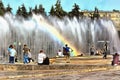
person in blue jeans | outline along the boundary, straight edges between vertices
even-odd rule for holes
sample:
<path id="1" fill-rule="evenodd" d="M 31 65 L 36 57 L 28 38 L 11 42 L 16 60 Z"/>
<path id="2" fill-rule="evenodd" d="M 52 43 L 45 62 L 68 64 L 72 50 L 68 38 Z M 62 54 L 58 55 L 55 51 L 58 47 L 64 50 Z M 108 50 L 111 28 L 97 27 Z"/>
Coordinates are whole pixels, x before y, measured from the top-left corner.
<path id="1" fill-rule="evenodd" d="M 26 52 L 24 55 L 24 64 L 27 64 L 29 62 L 28 59 L 28 54 Z"/>
<path id="2" fill-rule="evenodd" d="M 23 60 L 24 64 L 27 64 L 29 62 L 28 59 L 28 53 L 29 49 L 25 43 L 23 50 Z"/>

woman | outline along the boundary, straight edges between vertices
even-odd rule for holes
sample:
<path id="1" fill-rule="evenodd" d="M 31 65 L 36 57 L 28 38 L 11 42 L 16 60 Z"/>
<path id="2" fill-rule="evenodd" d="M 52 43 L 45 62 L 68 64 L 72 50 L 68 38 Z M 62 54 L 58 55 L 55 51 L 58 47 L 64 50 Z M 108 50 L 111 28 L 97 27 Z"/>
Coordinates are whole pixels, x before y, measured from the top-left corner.
<path id="1" fill-rule="evenodd" d="M 40 50 L 40 53 L 38 55 L 38 65 L 43 65 L 44 60 L 46 59 L 46 54 L 42 51 L 44 50 Z"/>
<path id="2" fill-rule="evenodd" d="M 119 57 L 118 53 L 115 53 L 113 56 L 112 66 L 113 65 L 118 65 L 119 63 Z"/>

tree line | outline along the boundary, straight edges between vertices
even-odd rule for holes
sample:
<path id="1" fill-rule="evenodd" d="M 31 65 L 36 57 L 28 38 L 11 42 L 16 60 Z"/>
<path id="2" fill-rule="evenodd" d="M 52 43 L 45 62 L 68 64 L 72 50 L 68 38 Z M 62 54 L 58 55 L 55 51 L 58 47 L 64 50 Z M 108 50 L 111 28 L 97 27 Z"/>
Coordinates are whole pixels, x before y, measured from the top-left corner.
<path id="1" fill-rule="evenodd" d="M 71 18 L 73 17 L 80 18 L 78 17 L 83 17 L 84 16 L 84 12 L 81 12 L 80 9 L 79 4 L 78 6 L 75 2 L 72 9 L 70 12 L 66 12 L 65 9 L 64 11 L 61 5 L 61 1 L 59 0 L 57 0 L 56 4 L 51 6 L 51 8 L 49 14 L 49 15 L 46 14 L 45 9 L 43 6 L 43 5 L 40 4 L 38 7 L 37 5 L 32 9 L 30 6 L 28 13 L 27 10 L 24 4 L 23 3 L 21 7 L 19 6 L 17 10 L 15 15 L 18 16 L 20 16 L 24 18 L 28 18 L 28 17 L 32 16 L 32 13 L 36 14 L 40 14 L 44 16 L 51 16 L 55 16 L 62 19 L 63 17 L 67 16 Z M 11 13 L 12 15 L 12 9 L 9 4 L 8 4 L 6 8 L 4 6 L 1 0 L 0 3 L 0 16 L 2 16 L 6 13 Z M 90 13 L 90 16 L 92 19 L 96 17 L 97 18 L 99 18 L 100 17 L 98 9 L 95 7 L 95 9 L 93 13 Z"/>

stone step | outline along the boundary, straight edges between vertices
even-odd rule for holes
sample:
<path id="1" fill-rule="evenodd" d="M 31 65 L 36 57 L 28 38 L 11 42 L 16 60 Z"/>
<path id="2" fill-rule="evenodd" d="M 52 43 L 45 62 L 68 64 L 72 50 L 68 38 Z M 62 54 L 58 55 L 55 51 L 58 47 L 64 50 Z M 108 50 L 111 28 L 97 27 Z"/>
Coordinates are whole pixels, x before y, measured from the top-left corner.
<path id="1" fill-rule="evenodd" d="M 56 65 L 54 68 L 56 67 L 57 68 L 56 70 L 52 68 L 48 70 L 41 70 L 43 69 L 39 70 L 25 70 L 17 71 L 19 70 L 15 71 L 1 71 L 0 74 L 0 80 L 9 80 L 7 79 L 11 80 L 15 79 L 19 80 L 17 79 L 21 80 L 25 79 L 24 78 L 28 80 L 30 79 L 39 77 L 39 78 L 51 76 L 63 75 L 70 74 L 77 74 L 89 72 L 93 71 L 97 71 L 110 70 L 120 70 L 120 66 L 117 66 L 113 67 L 115 66 L 105 65 L 93 65 L 95 66 L 91 65 L 82 66 L 78 65 L 70 65 L 68 68 L 68 65 L 63 67 L 67 67 L 64 69 L 60 68 L 61 67 L 63 66 L 61 66 L 60 65 L 59 69 Z M 46 67 L 44 66 L 43 66 L 44 68 Z"/>

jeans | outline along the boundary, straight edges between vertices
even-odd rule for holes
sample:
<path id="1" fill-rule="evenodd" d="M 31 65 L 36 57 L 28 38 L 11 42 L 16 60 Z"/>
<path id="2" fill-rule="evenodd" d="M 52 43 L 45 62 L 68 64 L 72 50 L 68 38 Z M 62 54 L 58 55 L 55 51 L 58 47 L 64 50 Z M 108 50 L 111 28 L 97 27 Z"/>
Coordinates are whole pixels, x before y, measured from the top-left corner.
<path id="1" fill-rule="evenodd" d="M 28 55 L 26 54 L 24 54 L 24 64 L 29 62 L 28 59 Z"/>
<path id="2" fill-rule="evenodd" d="M 14 57 L 12 56 L 10 56 L 10 62 L 8 63 L 14 63 Z"/>

